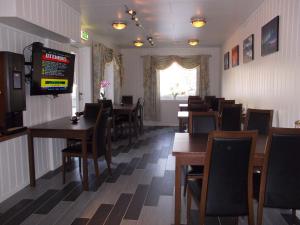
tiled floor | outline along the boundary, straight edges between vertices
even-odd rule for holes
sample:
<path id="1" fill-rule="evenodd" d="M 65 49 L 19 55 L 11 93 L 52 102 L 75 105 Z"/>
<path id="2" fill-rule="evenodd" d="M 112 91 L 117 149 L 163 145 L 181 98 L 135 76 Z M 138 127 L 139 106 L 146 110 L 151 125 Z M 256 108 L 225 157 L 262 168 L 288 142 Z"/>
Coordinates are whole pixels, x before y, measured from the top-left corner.
<path id="1" fill-rule="evenodd" d="M 62 186 L 62 178 L 59 170 L 47 174 L 39 179 L 35 188 L 28 187 L 19 192 L 0 205 L 0 225 L 14 225 L 18 224 L 29 225 L 71 225 L 103 225 L 168 225 L 173 224 L 174 210 L 174 159 L 171 155 L 173 138 L 175 129 L 169 128 L 147 127 L 145 132 L 131 147 L 127 147 L 127 140 L 123 140 L 113 144 L 113 171 L 112 176 L 108 176 L 106 165 L 103 161 L 99 162 L 101 171 L 101 175 L 97 180 L 93 172 L 92 162 L 90 166 L 90 192 L 83 192 L 77 167 L 75 162 L 67 175 L 67 184 Z M 266 210 L 264 221 L 266 225 L 281 225 L 291 224 L 289 214 L 284 215 L 277 210 Z M 208 218 L 207 224 L 212 225 L 221 223 L 227 225 L 232 224 L 232 220 L 224 218 Z M 197 209 L 192 211 L 193 219 L 193 224 L 197 224 Z M 185 224 L 185 210 L 182 210 L 182 223 Z M 240 218 L 240 224 L 247 224 L 246 218 Z M 181 207 L 185 208 L 184 201 Z"/>

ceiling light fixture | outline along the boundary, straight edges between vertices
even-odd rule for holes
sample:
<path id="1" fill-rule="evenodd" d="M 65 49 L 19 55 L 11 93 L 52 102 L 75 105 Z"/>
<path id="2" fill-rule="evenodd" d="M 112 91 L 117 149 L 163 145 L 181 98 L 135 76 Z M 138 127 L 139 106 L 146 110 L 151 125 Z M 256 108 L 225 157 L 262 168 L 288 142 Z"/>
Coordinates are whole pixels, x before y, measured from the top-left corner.
<path id="1" fill-rule="evenodd" d="M 112 25 L 114 29 L 118 30 L 122 30 L 126 28 L 127 26 L 128 25 L 124 22 L 117 21 L 119 22 L 114 22 Z"/>
<path id="2" fill-rule="evenodd" d="M 199 44 L 199 40 L 197 39 L 190 39 L 189 41 L 188 39 L 188 44 L 191 46 L 195 46 Z"/>
<path id="3" fill-rule="evenodd" d="M 198 28 L 200 28 L 206 25 L 207 21 L 206 22 L 205 18 L 192 18 L 191 21 L 192 26 Z"/>
<path id="4" fill-rule="evenodd" d="M 133 42 L 136 47 L 142 47 L 144 43 L 144 42 L 140 40 L 137 40 Z"/>

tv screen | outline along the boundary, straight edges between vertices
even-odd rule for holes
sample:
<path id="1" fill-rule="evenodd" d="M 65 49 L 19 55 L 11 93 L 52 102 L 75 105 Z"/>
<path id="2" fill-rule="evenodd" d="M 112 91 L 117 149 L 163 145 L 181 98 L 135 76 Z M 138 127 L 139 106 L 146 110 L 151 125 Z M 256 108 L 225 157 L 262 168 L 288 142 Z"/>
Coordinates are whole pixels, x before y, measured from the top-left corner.
<path id="1" fill-rule="evenodd" d="M 48 48 L 46 48 L 41 45 L 37 45 L 33 44 L 32 49 L 32 78 L 31 82 L 30 95 L 54 95 L 68 93 L 72 93 L 74 74 L 74 67 L 75 55 L 68 53 Z"/>

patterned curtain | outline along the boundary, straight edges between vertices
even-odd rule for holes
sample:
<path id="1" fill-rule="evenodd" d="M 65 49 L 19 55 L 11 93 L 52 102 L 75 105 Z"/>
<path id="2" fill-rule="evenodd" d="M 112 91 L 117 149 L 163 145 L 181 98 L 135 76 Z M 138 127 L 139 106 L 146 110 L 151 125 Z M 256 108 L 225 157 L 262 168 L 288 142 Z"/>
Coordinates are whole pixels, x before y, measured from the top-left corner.
<path id="1" fill-rule="evenodd" d="M 100 81 L 104 79 L 105 64 L 114 61 L 115 66 L 114 67 L 114 80 L 116 84 L 114 86 L 114 92 L 115 92 L 119 93 L 121 89 L 124 71 L 123 67 L 122 56 L 118 54 L 115 53 L 112 49 L 108 48 L 102 44 L 98 43 L 94 43 L 93 46 L 93 53 L 92 57 L 93 63 L 93 101 L 96 103 L 99 97 L 100 86 L 99 85 Z M 117 95 L 115 98 L 116 99 Z"/>
<path id="2" fill-rule="evenodd" d="M 168 56 L 143 56 L 144 72 L 144 87 L 145 111 L 145 119 L 147 120 L 160 121 L 160 103 L 159 82 L 157 70 L 163 70 L 167 68 L 174 62 L 176 62 L 184 68 L 191 69 L 199 67 L 198 72 L 198 92 L 200 96 L 206 96 L 209 92 L 209 61 L 210 55 L 205 55 L 187 56 L 183 57 L 179 56 L 172 55 Z"/>

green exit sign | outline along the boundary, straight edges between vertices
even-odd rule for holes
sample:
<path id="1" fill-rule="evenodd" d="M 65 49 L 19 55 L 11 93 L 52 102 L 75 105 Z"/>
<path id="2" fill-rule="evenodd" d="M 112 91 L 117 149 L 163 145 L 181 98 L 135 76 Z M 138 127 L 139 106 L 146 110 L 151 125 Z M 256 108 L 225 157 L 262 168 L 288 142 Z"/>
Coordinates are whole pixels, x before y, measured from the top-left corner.
<path id="1" fill-rule="evenodd" d="M 85 40 L 86 42 L 89 38 L 89 36 L 88 32 L 84 31 L 81 31 L 81 39 Z"/>

